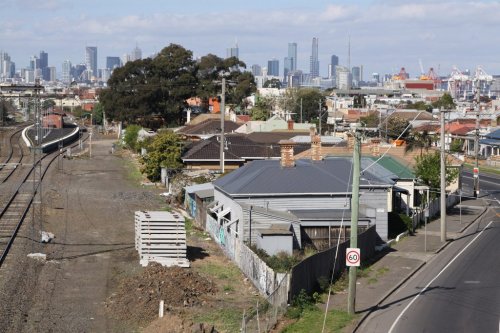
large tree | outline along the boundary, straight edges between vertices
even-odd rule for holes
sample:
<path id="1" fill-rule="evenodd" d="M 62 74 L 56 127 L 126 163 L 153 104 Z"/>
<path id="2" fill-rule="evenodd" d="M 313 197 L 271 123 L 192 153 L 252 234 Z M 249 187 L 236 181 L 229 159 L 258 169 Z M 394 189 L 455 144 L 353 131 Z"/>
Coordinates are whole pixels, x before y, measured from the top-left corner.
<path id="1" fill-rule="evenodd" d="M 233 108 L 240 107 L 246 107 L 244 98 L 250 95 L 256 91 L 255 81 L 254 77 L 250 72 L 242 71 L 241 68 L 246 68 L 246 64 L 235 57 L 224 59 L 212 54 L 208 54 L 200 59 L 197 65 L 199 83 L 197 91 L 198 96 L 202 98 L 202 101 L 206 108 L 208 104 L 208 99 L 217 96 L 221 94 L 221 81 L 223 77 L 226 78 L 226 104 Z"/>
<path id="2" fill-rule="evenodd" d="M 324 103 L 325 98 L 319 89 L 308 88 L 304 88 L 298 90 L 295 95 L 295 102 L 289 104 L 293 104 L 294 119 L 299 122 L 301 118 L 301 104 L 302 106 L 302 120 L 310 122 L 317 122 L 319 115 L 319 102 Z M 326 118 L 326 116 L 323 116 L 323 122 Z"/>
<path id="3" fill-rule="evenodd" d="M 385 129 L 384 126 L 384 121 L 382 124 L 382 128 L 381 130 L 386 132 L 386 136 L 393 139 L 397 139 L 399 137 L 404 140 L 409 134 L 409 121 L 401 117 L 397 116 L 392 116 L 392 115 L 385 119 Z"/>
<path id="4" fill-rule="evenodd" d="M 163 49 L 154 59 L 148 58 L 127 63 L 124 67 L 115 69 L 111 77 L 108 81 L 108 88 L 101 93 L 100 99 L 106 111 L 107 116 L 112 119 L 133 123 L 147 124 L 152 117 L 162 117 L 166 123 L 181 123 L 182 111 L 186 105 L 185 100 L 193 95 L 197 84 L 196 69 L 195 63 L 192 58 L 192 52 L 179 45 L 172 44 Z"/>

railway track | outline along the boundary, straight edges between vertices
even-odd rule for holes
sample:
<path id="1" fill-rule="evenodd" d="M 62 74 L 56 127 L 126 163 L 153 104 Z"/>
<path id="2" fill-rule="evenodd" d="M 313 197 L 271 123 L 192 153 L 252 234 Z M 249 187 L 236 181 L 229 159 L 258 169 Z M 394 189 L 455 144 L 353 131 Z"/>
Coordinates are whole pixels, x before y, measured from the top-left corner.
<path id="1" fill-rule="evenodd" d="M 58 151 L 48 154 L 43 154 L 37 164 L 30 166 L 28 170 L 19 183 L 14 188 L 11 195 L 4 200 L 4 205 L 0 211 L 0 268 L 7 256 L 22 225 L 29 211 L 35 197 L 36 190 L 39 188 L 40 184 L 35 184 L 33 178 L 34 169 L 41 163 L 41 178 L 42 180 L 50 166 L 57 158 L 61 154 L 65 153 L 68 147 L 72 148 L 78 146 L 78 143 L 74 143 L 62 149 L 62 151 Z M 19 154 L 13 152 L 11 156 L 18 156 L 13 158 L 19 158 Z M 18 140 L 20 150 L 22 151 L 23 147 Z M 13 134 L 10 140 L 16 141 Z M 21 153 L 21 160 L 25 153 Z M 88 138 L 86 137 L 81 141 L 84 141 Z M 11 173 L 6 178 L 10 177 Z M 36 239 L 35 235 L 32 236 Z"/>
<path id="2" fill-rule="evenodd" d="M 6 158 L 0 165 L 0 184 L 6 182 L 16 170 L 22 160 L 24 156 L 24 150 L 21 143 L 22 139 L 22 128 L 10 134 L 9 141 L 10 143 L 9 148 L 9 152 Z"/>

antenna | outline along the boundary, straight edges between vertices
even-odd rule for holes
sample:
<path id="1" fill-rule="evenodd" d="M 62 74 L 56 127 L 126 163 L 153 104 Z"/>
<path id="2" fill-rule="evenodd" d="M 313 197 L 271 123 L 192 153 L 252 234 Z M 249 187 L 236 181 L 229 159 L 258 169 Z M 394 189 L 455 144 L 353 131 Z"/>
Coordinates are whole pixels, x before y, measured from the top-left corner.
<path id="1" fill-rule="evenodd" d="M 350 73 L 351 71 L 351 48 L 350 37 L 350 33 L 348 36 L 348 69 Z"/>

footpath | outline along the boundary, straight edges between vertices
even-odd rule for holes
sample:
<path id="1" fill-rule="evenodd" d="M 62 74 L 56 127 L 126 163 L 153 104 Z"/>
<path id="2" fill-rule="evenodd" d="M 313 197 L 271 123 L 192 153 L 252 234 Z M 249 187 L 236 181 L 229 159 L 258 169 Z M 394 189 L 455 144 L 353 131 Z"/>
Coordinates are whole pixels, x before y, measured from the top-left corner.
<path id="1" fill-rule="evenodd" d="M 413 234 L 401 237 L 398 241 L 391 242 L 390 247 L 382 251 L 378 260 L 368 268 L 362 270 L 357 280 L 356 301 L 356 313 L 360 315 L 357 321 L 348 330 L 355 331 L 357 325 L 361 323 L 369 314 L 373 310 L 428 262 L 454 240 L 462 236 L 465 230 L 485 213 L 488 207 L 487 203 L 480 199 L 466 201 L 448 210 L 446 219 L 447 227 L 447 242 L 441 242 L 440 231 L 440 217 L 431 221 L 425 226 L 419 228 Z M 347 304 L 347 293 L 337 293 L 330 298 L 329 309 L 333 308 L 346 310 Z"/>

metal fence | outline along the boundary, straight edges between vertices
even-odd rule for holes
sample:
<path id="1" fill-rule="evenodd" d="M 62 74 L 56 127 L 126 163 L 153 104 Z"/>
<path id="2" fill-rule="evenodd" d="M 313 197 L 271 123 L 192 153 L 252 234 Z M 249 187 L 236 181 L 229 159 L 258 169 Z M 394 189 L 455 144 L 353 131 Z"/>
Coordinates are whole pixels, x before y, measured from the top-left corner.
<path id="1" fill-rule="evenodd" d="M 320 290 L 321 279 L 325 279 L 329 282 L 335 265 L 334 277 L 338 277 L 345 268 L 345 256 L 346 250 L 351 242 L 348 240 L 338 245 L 338 255 L 336 256 L 337 247 L 333 247 L 327 250 L 320 252 L 305 259 L 292 268 L 290 285 L 289 298 L 291 300 L 300 293 L 301 290 L 305 290 L 309 294 Z M 362 262 L 374 256 L 377 237 L 375 226 L 373 226 L 358 235 L 358 246 L 361 252 L 361 260 Z"/>
<path id="2" fill-rule="evenodd" d="M 416 210 L 413 215 L 412 218 L 413 229 L 416 229 L 419 225 L 425 221 L 425 210 Z M 440 211 L 440 199 L 439 197 L 430 201 L 429 208 L 429 218 L 436 216 Z M 458 203 L 460 199 L 456 193 L 452 193 L 446 197 L 446 207 L 448 208 Z"/>

